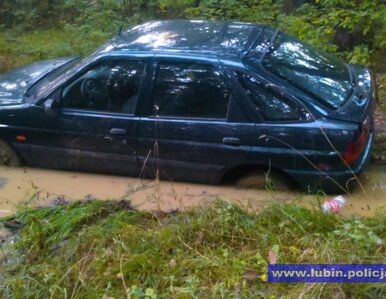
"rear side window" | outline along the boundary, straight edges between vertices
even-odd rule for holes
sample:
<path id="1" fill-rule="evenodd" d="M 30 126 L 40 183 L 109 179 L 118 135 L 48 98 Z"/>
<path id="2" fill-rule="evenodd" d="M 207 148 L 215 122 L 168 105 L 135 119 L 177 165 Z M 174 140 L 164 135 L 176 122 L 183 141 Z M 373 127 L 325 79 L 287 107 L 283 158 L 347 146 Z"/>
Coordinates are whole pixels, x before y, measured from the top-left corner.
<path id="1" fill-rule="evenodd" d="M 215 66 L 211 65 L 195 63 L 162 62 L 158 66 L 153 97 L 153 102 L 154 114 L 161 116 L 172 117 L 195 118 L 222 119 L 226 119 L 228 110 L 229 98 L 229 92 L 223 80 L 223 75 Z"/>
<path id="2" fill-rule="evenodd" d="M 287 99 L 275 91 L 260 82 L 252 76 L 239 72 L 235 72 L 241 84 L 251 100 L 264 119 L 268 121 L 294 121 L 307 120 L 309 115 L 304 107 Z"/>

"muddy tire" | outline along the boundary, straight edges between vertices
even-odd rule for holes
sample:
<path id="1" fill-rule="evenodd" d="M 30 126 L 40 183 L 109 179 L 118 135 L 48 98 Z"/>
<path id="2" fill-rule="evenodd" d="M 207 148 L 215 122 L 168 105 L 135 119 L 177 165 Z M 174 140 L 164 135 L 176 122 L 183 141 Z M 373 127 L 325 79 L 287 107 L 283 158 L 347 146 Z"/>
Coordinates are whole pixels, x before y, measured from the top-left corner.
<path id="1" fill-rule="evenodd" d="M 11 147 L 3 141 L 0 140 L 0 166 L 7 166 L 16 167 L 21 165 L 21 160 Z"/>
<path id="2" fill-rule="evenodd" d="M 242 176 L 237 180 L 236 185 L 237 188 L 248 189 L 257 189 L 270 190 L 283 191 L 287 191 L 292 189 L 292 185 L 288 178 L 287 178 L 282 175 L 276 173 L 270 172 L 267 173 L 262 171 L 253 171 Z"/>

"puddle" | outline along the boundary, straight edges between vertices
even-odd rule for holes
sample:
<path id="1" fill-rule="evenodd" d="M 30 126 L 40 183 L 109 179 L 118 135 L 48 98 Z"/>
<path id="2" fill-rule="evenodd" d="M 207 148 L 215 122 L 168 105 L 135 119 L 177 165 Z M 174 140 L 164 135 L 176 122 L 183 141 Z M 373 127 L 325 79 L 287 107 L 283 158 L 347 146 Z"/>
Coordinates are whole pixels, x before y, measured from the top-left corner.
<path id="1" fill-rule="evenodd" d="M 0 167 L 0 178 L 5 179 L 5 183 L 0 191 L 0 217 L 12 214 L 19 206 L 41 206 L 54 203 L 58 204 L 68 201 L 83 199 L 126 199 L 131 201 L 133 206 L 140 209 L 151 210 L 159 208 L 165 210 L 186 208 L 199 205 L 218 198 L 230 200 L 255 209 L 263 207 L 266 203 L 274 200 L 279 201 L 294 201 L 306 206 L 318 207 L 317 197 L 303 194 L 299 192 L 276 192 L 260 190 L 242 190 L 231 187 L 218 186 L 162 181 L 158 184 L 153 180 L 141 180 L 134 178 L 61 171 L 24 168 L 8 168 Z M 385 210 L 386 202 L 386 165 L 375 165 L 369 168 L 362 179 L 366 194 L 358 190 L 352 195 L 347 197 L 347 205 L 341 213 L 347 215 L 372 215 L 379 209 Z"/>
<path id="2" fill-rule="evenodd" d="M 346 206 L 338 213 L 348 216 L 352 215 L 369 216 L 374 215 L 377 211 L 386 213 L 386 164 L 376 164 L 369 167 L 360 179 L 364 190 L 364 193 L 359 187 L 350 195 L 343 195 L 346 199 Z M 317 207 L 317 201 L 315 196 L 303 196 L 298 202 L 308 207 L 312 206 Z M 327 198 L 321 198 L 324 200 Z"/>
<path id="3" fill-rule="evenodd" d="M 288 200 L 288 194 L 279 192 L 269 192 L 261 190 L 239 190 L 233 187 L 216 186 L 163 181 L 158 184 L 153 180 L 142 180 L 135 178 L 92 174 L 27 168 L 0 168 L 0 176 L 7 178 L 8 182 L 0 192 L 0 217 L 13 213 L 20 206 L 38 206 L 67 201 L 72 201 L 80 199 L 126 199 L 131 201 L 134 206 L 140 209 L 155 209 L 159 207 L 166 210 L 173 209 L 181 209 L 200 204 L 218 198 L 228 199 L 245 203 L 252 201 L 259 205 L 273 199 L 282 200 Z"/>

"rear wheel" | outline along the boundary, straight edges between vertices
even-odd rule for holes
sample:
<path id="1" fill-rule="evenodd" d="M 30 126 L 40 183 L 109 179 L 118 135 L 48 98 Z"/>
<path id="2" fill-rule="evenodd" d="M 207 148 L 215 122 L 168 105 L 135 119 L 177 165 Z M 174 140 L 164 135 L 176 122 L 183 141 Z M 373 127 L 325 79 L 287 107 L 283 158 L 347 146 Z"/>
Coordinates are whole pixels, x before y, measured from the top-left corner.
<path id="1" fill-rule="evenodd" d="M 21 164 L 21 162 L 18 156 L 10 146 L 3 141 L 0 140 L 0 166 L 10 166 L 14 167 L 22 165 Z"/>
<path id="2" fill-rule="evenodd" d="M 283 191 L 287 191 L 292 189 L 292 185 L 289 179 L 282 175 L 278 173 L 269 171 L 265 172 L 261 170 L 259 171 L 253 171 L 246 174 L 242 176 L 237 180 L 236 185 L 238 188 L 253 189 L 261 189 Z"/>

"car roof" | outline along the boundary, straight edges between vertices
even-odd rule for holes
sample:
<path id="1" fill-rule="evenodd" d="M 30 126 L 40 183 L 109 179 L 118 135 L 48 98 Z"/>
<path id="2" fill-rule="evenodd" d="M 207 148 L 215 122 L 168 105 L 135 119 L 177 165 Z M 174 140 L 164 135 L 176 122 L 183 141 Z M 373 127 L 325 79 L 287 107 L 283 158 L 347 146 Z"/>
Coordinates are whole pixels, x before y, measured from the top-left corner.
<path id="1" fill-rule="evenodd" d="M 214 56 L 224 58 L 240 58 L 245 55 L 263 29 L 263 26 L 250 23 L 223 21 L 180 20 L 166 20 L 164 21 L 154 21 L 136 26 L 122 33 L 102 46 L 98 52 L 102 53 L 119 51 L 128 52 L 165 53 L 188 54 L 207 56 Z"/>

